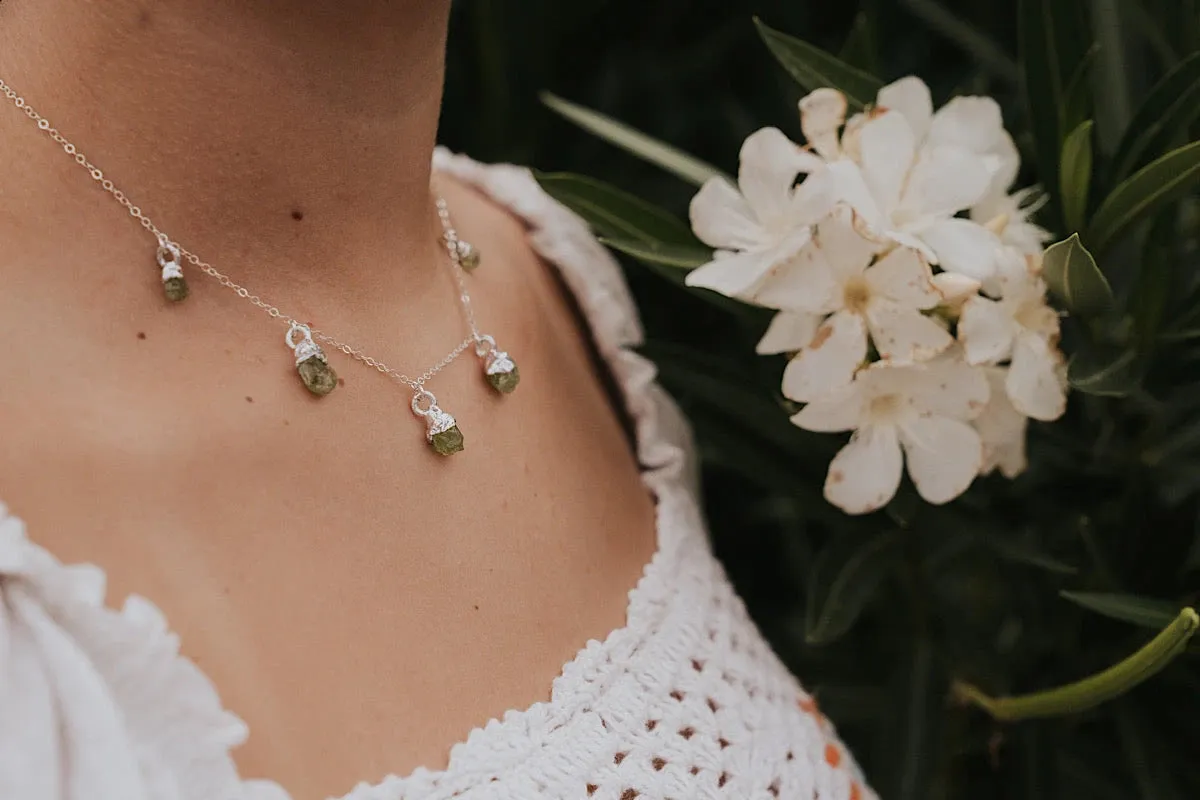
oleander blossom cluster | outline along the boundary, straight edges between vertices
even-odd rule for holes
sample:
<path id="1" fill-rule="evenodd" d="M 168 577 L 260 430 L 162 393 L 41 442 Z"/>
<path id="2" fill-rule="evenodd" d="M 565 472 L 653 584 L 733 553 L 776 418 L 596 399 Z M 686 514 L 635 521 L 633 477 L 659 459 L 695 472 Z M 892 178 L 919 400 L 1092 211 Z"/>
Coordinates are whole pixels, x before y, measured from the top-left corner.
<path id="1" fill-rule="evenodd" d="M 712 261 L 689 274 L 687 283 L 777 311 L 757 350 L 762 354 L 790 354 L 781 389 L 786 397 L 804 405 L 791 421 L 808 431 L 853 433 L 829 466 L 825 498 L 848 513 L 865 513 L 884 507 L 898 491 L 905 468 L 919 494 L 930 503 L 942 504 L 962 494 L 977 476 L 997 470 L 1009 478 L 1024 470 L 1027 419 L 1054 420 L 1064 412 L 1067 398 L 1057 312 L 1047 304 L 1040 259 L 1047 234 L 1029 220 L 1038 203 L 1035 188 L 1012 192 L 1020 157 L 991 97 L 957 97 L 934 113 L 929 89 L 913 76 L 881 89 L 873 105 L 847 119 L 847 98 L 833 89 L 819 89 L 800 101 L 801 128 L 808 144 L 800 147 L 775 128 L 760 129 L 743 142 L 737 186 L 722 178 L 709 180 L 691 202 L 691 223 L 698 237 L 716 249 Z"/>

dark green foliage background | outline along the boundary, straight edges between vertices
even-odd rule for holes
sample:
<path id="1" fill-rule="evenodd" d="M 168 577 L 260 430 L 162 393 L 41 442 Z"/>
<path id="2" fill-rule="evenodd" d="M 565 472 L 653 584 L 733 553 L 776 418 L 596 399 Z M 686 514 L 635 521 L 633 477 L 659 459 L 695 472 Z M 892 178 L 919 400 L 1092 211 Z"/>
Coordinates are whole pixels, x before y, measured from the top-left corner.
<path id="1" fill-rule="evenodd" d="M 650 333 L 647 351 L 693 420 L 706 461 L 706 500 L 716 548 L 773 646 L 816 694 L 857 754 L 884 799 L 1183 800 L 1200 796 L 1200 658 L 1194 648 L 1149 684 L 1093 712 L 1050 721 L 1003 725 L 948 701 L 951 678 L 966 679 L 995 694 L 1027 692 L 1075 680 L 1119 660 L 1148 639 L 1147 631 L 1090 614 L 1058 597 L 1061 589 L 1127 592 L 1195 604 L 1200 590 L 1197 492 L 1200 488 L 1200 393 L 1192 386 L 1200 358 L 1192 345 L 1150 371 L 1142 390 L 1126 400 L 1076 396 L 1064 421 L 1032 430 L 1032 470 L 1013 483 L 989 477 L 952 505 L 934 510 L 904 493 L 885 511 L 862 519 L 842 516 L 819 496 L 826 466 L 839 441 L 793 429 L 775 398 L 782 362 L 750 358 L 759 321 L 746 325 L 634 264 L 627 269 Z M 465 0 L 455 6 L 441 141 L 484 161 L 509 161 L 598 177 L 684 215 L 693 189 L 552 116 L 537 100 L 542 89 L 619 118 L 731 172 L 746 134 L 772 124 L 801 141 L 795 102 L 803 93 L 776 64 L 756 34 L 751 16 L 837 54 L 863 12 L 872 45 L 852 58 L 886 80 L 917 73 L 932 86 L 936 105 L 957 93 L 990 93 L 1000 101 L 1028 164 L 1022 183 L 1037 180 L 1016 75 L 1016 3 L 940 2 L 998 45 L 998 57 L 962 46 L 929 26 L 928 0 L 853 2 L 633 0 Z M 1169 53 L 1190 52 L 1200 35 L 1196 4 L 1185 0 L 1112 0 L 1137 36 L 1124 77 L 1132 103 L 1158 78 Z M 1176 317 L 1197 306 L 1194 229 L 1169 256 L 1176 262 L 1169 308 Z M 829 569 L 867 542 L 881 543 L 891 555 L 883 572 L 854 574 L 839 587 L 831 610 Z M 805 641 L 819 610 L 854 623 L 821 645 Z M 1119 294 L 1126 293 L 1131 273 L 1120 253 L 1102 265 Z"/>

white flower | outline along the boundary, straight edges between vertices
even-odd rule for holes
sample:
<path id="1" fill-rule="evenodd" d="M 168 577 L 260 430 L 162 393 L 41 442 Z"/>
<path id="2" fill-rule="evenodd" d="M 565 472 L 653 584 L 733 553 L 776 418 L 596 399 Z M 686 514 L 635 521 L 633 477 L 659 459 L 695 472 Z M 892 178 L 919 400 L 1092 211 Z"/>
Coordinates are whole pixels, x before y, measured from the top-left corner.
<path id="1" fill-rule="evenodd" d="M 1058 346 L 1060 324 L 1057 312 L 1046 303 L 1046 287 L 1038 272 L 1027 264 L 1026 259 L 1015 256 L 1009 260 L 998 281 L 1002 298 L 995 301 L 979 294 L 964 303 L 958 326 L 958 336 L 964 347 L 967 361 L 972 364 L 997 364 L 1008 360 L 1010 364 L 1005 384 L 1007 394 L 1016 410 L 1028 417 L 1044 421 L 1055 420 L 1064 413 L 1066 405 L 1066 389 L 1063 371 L 1063 358 Z"/>
<path id="2" fill-rule="evenodd" d="M 825 487 L 825 498 L 849 514 L 861 514 L 879 509 L 890 501 L 899 486 L 905 463 L 918 493 L 928 502 L 941 505 L 967 490 L 984 462 L 980 435 L 968 421 L 981 412 L 988 399 L 988 383 L 981 369 L 966 365 L 956 351 L 923 365 L 900 367 L 878 362 L 858 372 L 852 383 L 805 407 L 791 419 L 798 427 L 819 432 L 855 431 L 851 439 L 830 464 Z"/>
<path id="3" fill-rule="evenodd" d="M 928 88 L 918 78 L 908 77 L 886 87 L 879 92 L 878 105 L 901 111 L 916 132 L 927 130 L 926 145 L 956 147 L 975 155 L 992 176 L 981 197 L 969 208 L 970 218 L 998 235 L 1003 243 L 1015 247 L 1027 255 L 1040 253 L 1050 234 L 1028 220 L 1044 203 L 1040 190 L 1034 186 L 1008 194 L 1019 173 L 1020 161 L 1019 151 L 1003 124 L 1001 109 L 993 98 L 978 96 L 954 97 L 932 116 Z"/>
<path id="4" fill-rule="evenodd" d="M 983 462 L 981 474 L 988 474 L 997 468 L 1007 478 L 1014 478 L 1027 468 L 1026 449 L 1026 435 L 1028 418 L 1013 406 L 1006 392 L 1008 369 L 1001 367 L 990 366 L 984 368 L 990 387 L 989 403 L 973 423 L 981 438 L 983 446 Z"/>
<path id="5" fill-rule="evenodd" d="M 802 127 L 813 149 L 826 161 L 851 160 L 860 168 L 857 172 L 847 170 L 834 174 L 837 195 L 863 214 L 869 227 L 885 238 L 921 250 L 929 261 L 946 270 L 981 280 L 991 277 L 1000 238 L 977 220 L 959 218 L 955 215 L 982 202 L 1016 155 L 1011 139 L 1001 126 L 998 107 L 989 98 L 958 98 L 934 114 L 928 86 L 913 76 L 881 88 L 875 108 L 848 121 L 839 142 L 832 134 L 844 120 L 845 100 L 834 90 L 822 89 L 807 96 L 800 103 Z"/>
<path id="6" fill-rule="evenodd" d="M 920 312 L 937 306 L 943 298 L 932 283 L 930 269 L 917 251 L 898 246 L 879 259 L 874 256 L 879 244 L 861 233 L 854 211 L 840 204 L 819 224 L 813 238 L 791 265 L 765 281 L 753 297 L 764 305 L 785 309 L 795 332 L 803 333 L 794 312 L 829 315 L 789 363 L 783 379 L 783 393 L 793 400 L 808 402 L 849 383 L 868 356 L 868 336 L 882 360 L 901 365 L 928 359 L 950 346 L 954 340 L 944 328 Z M 781 339 L 781 331 L 773 325 L 764 339 Z"/>
<path id="7" fill-rule="evenodd" d="M 828 170 L 822 169 L 796 186 L 797 175 L 820 165 L 819 160 L 795 144 L 776 128 L 765 128 L 749 136 L 742 145 L 737 188 L 722 178 L 710 178 L 692 200 L 690 210 L 691 226 L 701 240 L 717 249 L 713 261 L 692 271 L 686 281 L 689 286 L 704 287 L 732 297 L 742 297 L 772 270 L 794 256 L 811 239 L 811 225 L 827 213 L 833 203 Z"/>

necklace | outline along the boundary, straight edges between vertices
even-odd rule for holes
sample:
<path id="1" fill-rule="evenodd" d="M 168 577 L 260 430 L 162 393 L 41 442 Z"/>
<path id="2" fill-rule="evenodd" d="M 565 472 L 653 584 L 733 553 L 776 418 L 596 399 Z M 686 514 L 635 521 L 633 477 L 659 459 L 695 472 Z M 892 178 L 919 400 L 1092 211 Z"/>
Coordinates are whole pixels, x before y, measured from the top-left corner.
<path id="1" fill-rule="evenodd" d="M 446 456 L 463 450 L 464 439 L 454 417 L 442 409 L 426 384 L 471 347 L 481 361 L 485 378 L 496 392 L 510 394 L 519 384 L 520 373 L 513 359 L 498 347 L 494 338 L 478 330 L 464 275 L 480 266 L 480 255 L 472 245 L 460 238 L 452 225 L 447 202 L 440 197 L 435 201 L 444 243 L 459 292 L 459 301 L 470 332 L 454 349 L 421 374 L 413 378 L 328 333 L 300 321 L 233 280 L 165 234 L 133 201 L 46 119 L 0 77 L 0 92 L 89 173 L 92 179 L 114 199 L 158 241 L 156 256 L 165 298 L 173 303 L 182 302 L 191 292 L 183 271 L 184 260 L 288 328 L 283 339 L 291 350 L 297 372 L 304 386 L 314 395 L 326 396 L 338 386 L 338 378 L 319 343 L 325 344 L 409 388 L 413 393 L 409 408 L 426 423 L 426 438 L 433 452 Z"/>

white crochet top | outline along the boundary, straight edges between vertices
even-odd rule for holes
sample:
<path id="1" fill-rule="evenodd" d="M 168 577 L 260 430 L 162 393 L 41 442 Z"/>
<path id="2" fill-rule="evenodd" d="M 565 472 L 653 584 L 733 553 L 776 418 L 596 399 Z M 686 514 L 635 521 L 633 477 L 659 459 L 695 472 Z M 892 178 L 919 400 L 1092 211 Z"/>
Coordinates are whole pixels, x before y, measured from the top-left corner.
<path id="1" fill-rule="evenodd" d="M 526 221 L 534 248 L 559 268 L 592 327 L 595 340 L 621 388 L 635 427 L 644 482 L 657 498 L 657 550 L 628 599 L 627 625 L 585 645 L 548 689 L 548 700 L 489 721 L 452 747 L 446 770 L 419 770 L 353 788 L 343 800 L 563 800 L 867 800 L 874 797 L 828 721 L 764 641 L 710 551 L 699 507 L 688 432 L 675 407 L 655 383 L 653 365 L 627 348 L 642 341 L 639 320 L 618 266 L 578 218 L 544 194 L 526 169 L 486 166 L 439 149 L 435 166 L 476 187 Z M 196 667 L 178 654 L 178 641 L 153 603 L 134 595 L 118 610 L 105 607 L 103 571 L 89 565 L 64 566 L 27 536 L 23 523 L 0 507 L 0 798 L 7 800 L 288 800 L 286 790 L 271 782 L 240 780 L 229 752 L 249 735 L 242 721 L 222 707 L 214 687 Z"/>

